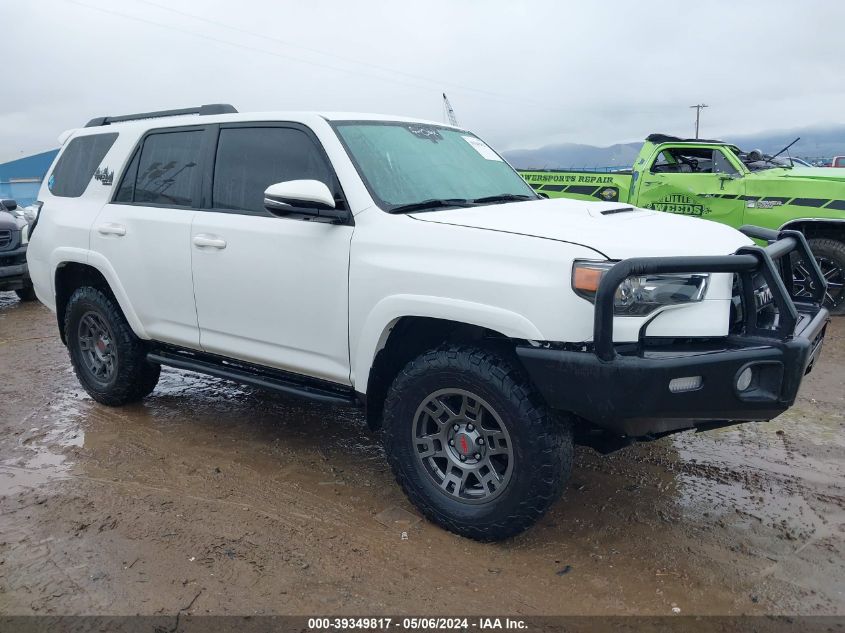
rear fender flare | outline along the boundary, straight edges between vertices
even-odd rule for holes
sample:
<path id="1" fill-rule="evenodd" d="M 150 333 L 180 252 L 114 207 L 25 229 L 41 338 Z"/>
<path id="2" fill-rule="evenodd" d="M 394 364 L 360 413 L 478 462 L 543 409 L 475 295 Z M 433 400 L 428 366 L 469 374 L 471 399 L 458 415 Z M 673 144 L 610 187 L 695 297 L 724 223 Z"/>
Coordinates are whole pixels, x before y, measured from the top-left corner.
<path id="1" fill-rule="evenodd" d="M 54 250 L 51 256 L 51 268 L 53 272 L 51 283 L 53 284 L 53 298 L 57 297 L 55 284 L 56 272 L 61 265 L 71 262 L 87 265 L 97 270 L 105 279 L 109 287 L 132 330 L 140 339 L 150 340 L 130 300 L 115 271 L 107 259 L 101 254 L 83 249 L 69 248 L 62 248 Z"/>

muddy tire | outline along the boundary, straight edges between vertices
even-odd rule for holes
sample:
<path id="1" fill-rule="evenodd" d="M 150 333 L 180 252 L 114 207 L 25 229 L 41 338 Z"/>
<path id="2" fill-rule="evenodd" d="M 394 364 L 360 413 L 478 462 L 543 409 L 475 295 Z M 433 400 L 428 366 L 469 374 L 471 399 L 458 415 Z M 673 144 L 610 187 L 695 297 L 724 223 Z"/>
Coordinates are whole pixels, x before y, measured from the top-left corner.
<path id="1" fill-rule="evenodd" d="M 15 292 L 21 302 L 28 302 L 33 301 L 37 299 L 33 286 L 30 285 L 23 288 L 15 290 Z"/>
<path id="2" fill-rule="evenodd" d="M 68 302 L 65 315 L 65 338 L 74 370 L 79 381 L 90 396 L 100 403 L 112 406 L 119 406 L 142 399 L 156 387 L 160 373 L 160 366 L 146 362 L 146 348 L 142 341 L 135 336 L 115 300 L 100 290 L 92 287 L 84 287 L 76 290 Z"/>
<path id="3" fill-rule="evenodd" d="M 459 535 L 482 541 L 502 540 L 520 533 L 537 521 L 561 495 L 574 461 L 571 423 L 553 416 L 520 369 L 496 353 L 472 347 L 452 346 L 426 352 L 405 366 L 391 386 L 384 407 L 384 443 L 390 464 L 400 486 L 415 506 L 431 521 Z"/>
<path id="4" fill-rule="evenodd" d="M 814 238 L 807 241 L 828 283 L 828 287 L 825 305 L 833 315 L 845 315 L 845 242 L 836 239 L 826 238 Z M 813 289 L 809 281 L 807 272 L 800 261 L 796 259 L 793 266 L 794 285 L 798 296 L 810 296 Z"/>

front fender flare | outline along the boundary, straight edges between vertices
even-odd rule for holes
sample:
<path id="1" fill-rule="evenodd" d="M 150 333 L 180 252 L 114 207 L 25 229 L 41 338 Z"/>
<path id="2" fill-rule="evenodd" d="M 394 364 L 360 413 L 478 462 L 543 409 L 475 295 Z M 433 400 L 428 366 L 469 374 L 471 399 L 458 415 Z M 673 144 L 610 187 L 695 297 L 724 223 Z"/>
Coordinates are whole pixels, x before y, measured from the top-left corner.
<path id="1" fill-rule="evenodd" d="M 522 315 L 499 307 L 451 298 L 432 296 L 403 294 L 388 296 L 377 303 L 365 318 L 357 336 L 351 339 L 358 342 L 351 351 L 352 361 L 352 383 L 358 393 L 366 393 L 370 370 L 376 355 L 384 346 L 393 327 L 402 317 L 419 317 L 441 319 L 490 329 L 510 338 L 534 340 L 543 340 L 542 334 L 532 322 Z"/>

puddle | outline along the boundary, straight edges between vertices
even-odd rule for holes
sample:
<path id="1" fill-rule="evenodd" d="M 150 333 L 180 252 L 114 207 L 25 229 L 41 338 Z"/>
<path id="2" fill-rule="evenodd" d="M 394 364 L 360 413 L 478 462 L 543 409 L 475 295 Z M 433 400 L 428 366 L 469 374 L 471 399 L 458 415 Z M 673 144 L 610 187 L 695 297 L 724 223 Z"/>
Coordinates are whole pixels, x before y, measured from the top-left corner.
<path id="1" fill-rule="evenodd" d="M 33 412 L 28 418 L 28 423 L 43 424 L 43 426 L 33 426 L 19 435 L 17 443 L 21 451 L 13 458 L 0 462 L 0 495 L 13 494 L 27 488 L 34 488 L 63 479 L 67 479 L 74 462 L 69 456 L 84 445 L 85 435 L 82 424 L 93 403 L 85 396 L 76 391 L 60 391 L 55 399 Z"/>
<path id="2" fill-rule="evenodd" d="M 734 526 L 751 528 L 755 522 L 774 529 L 788 540 L 803 540 L 824 529 L 827 519 L 815 510 L 820 498 L 843 498 L 845 479 L 840 450 L 830 450 L 842 447 L 841 429 L 833 443 L 828 441 L 834 425 L 841 427 L 841 422 L 817 420 L 815 424 L 801 424 L 788 414 L 770 423 L 756 423 L 698 434 L 688 433 L 676 436 L 672 441 L 681 464 L 677 478 L 678 504 L 687 518 L 726 522 Z"/>

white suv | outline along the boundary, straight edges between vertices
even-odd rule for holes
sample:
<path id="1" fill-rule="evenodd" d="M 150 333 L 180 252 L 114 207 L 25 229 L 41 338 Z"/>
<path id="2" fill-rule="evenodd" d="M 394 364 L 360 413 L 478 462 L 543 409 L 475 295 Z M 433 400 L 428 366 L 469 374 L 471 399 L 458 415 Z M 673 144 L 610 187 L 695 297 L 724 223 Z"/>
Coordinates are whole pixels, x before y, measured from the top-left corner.
<path id="1" fill-rule="evenodd" d="M 152 392 L 164 364 L 319 400 L 365 405 L 369 424 L 382 429 L 387 454 L 400 486 L 428 518 L 462 535 L 486 541 L 513 536 L 537 520 L 559 496 L 572 466 L 574 437 L 649 438 L 714 421 L 771 419 L 792 405 L 802 378 L 817 356 L 828 318 L 819 301 L 825 285 L 801 234 L 748 229 L 766 248 L 727 226 L 614 204 L 541 199 L 495 151 L 470 132 L 443 124 L 376 115 L 299 113 L 239 114 L 228 105 L 100 118 L 63 136 L 63 146 L 40 193 L 40 209 L 27 257 L 38 298 L 54 311 L 77 377 L 93 399 L 113 407 L 140 399 Z M 806 257 L 821 292 L 812 303 L 795 301 L 777 263 L 789 257 Z"/>

